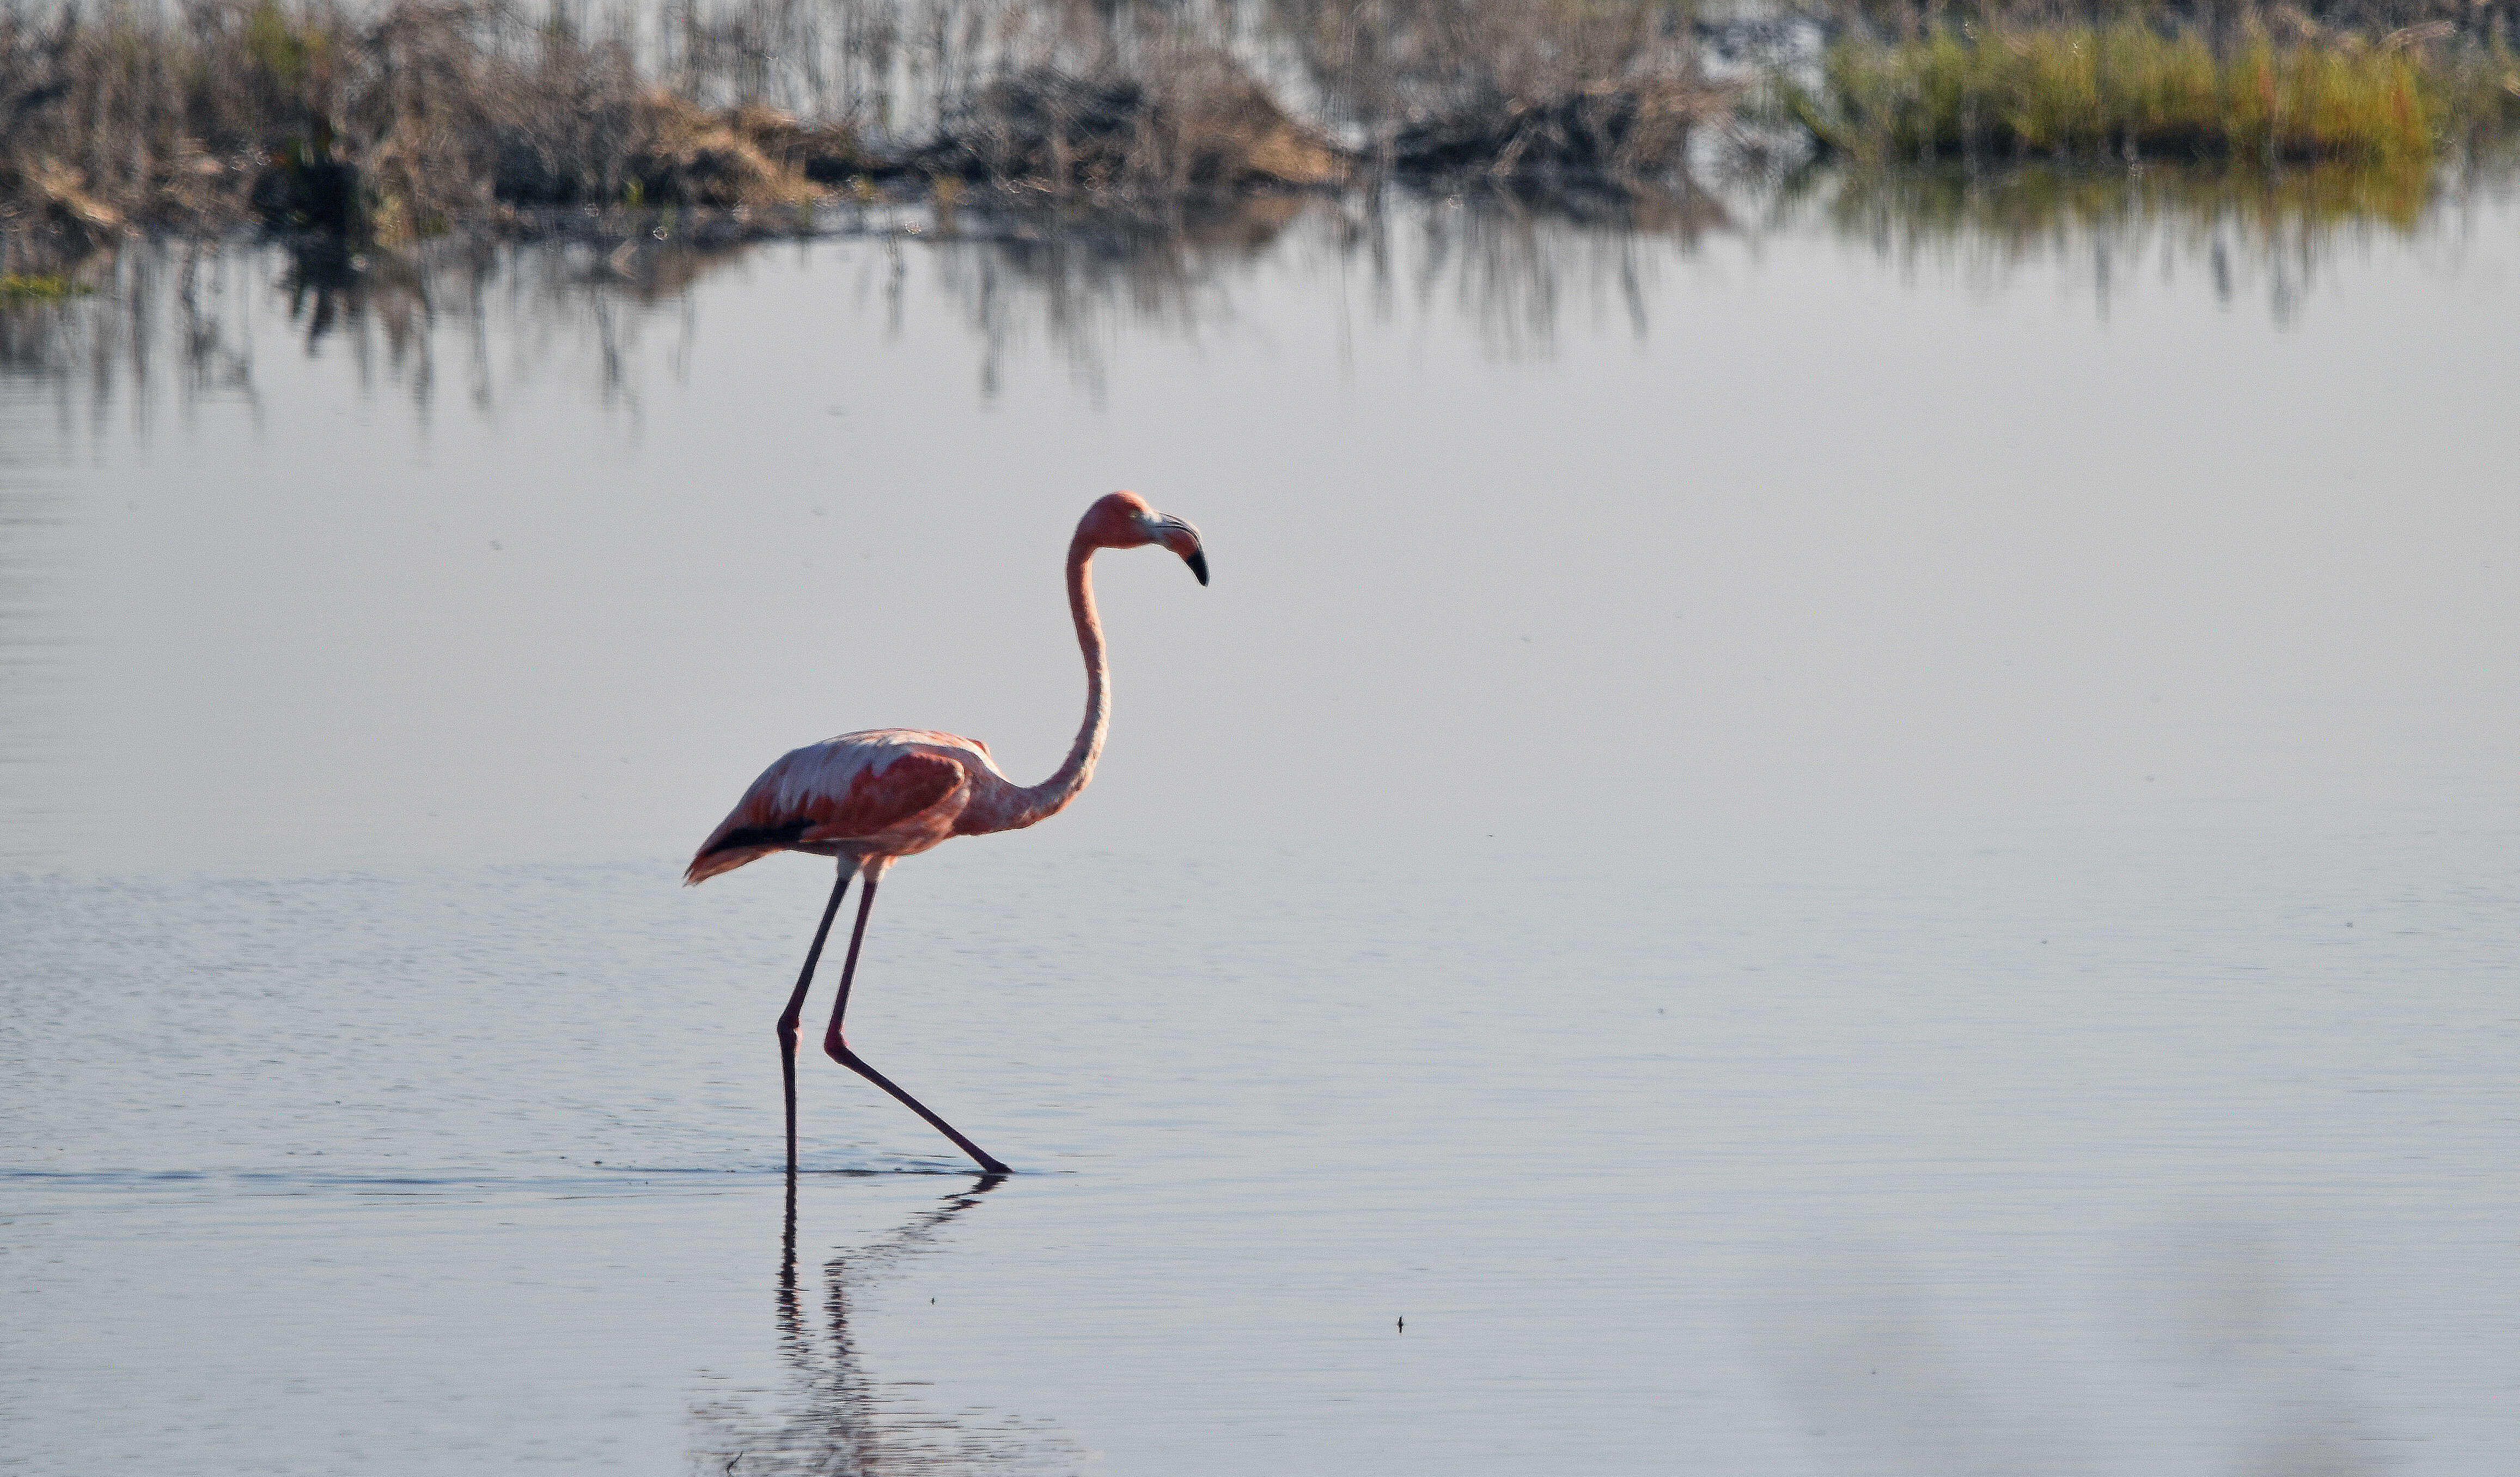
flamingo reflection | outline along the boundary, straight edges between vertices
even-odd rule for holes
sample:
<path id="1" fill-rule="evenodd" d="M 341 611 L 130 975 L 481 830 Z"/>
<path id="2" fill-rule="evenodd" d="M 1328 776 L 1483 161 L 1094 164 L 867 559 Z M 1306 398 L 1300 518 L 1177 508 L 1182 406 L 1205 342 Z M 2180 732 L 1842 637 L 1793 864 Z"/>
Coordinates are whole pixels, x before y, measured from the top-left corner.
<path id="1" fill-rule="evenodd" d="M 825 1262 L 819 1316 L 798 1273 L 796 1179 L 788 1182 L 775 1307 L 779 1356 L 791 1377 L 766 1401 L 728 1399 L 696 1410 L 701 1430 L 694 1455 L 694 1472 L 750 1477 L 766 1473 L 812 1473 L 819 1477 L 899 1477 L 985 1468 L 992 1472 L 1069 1471 L 1081 1455 L 1057 1429 L 981 1412 L 929 1410 L 869 1370 L 850 1319 L 852 1295 L 861 1295 L 914 1258 L 939 1250 L 946 1228 L 1006 1181 L 1006 1175 L 984 1175 L 922 1210 L 878 1240 L 837 1252 Z"/>

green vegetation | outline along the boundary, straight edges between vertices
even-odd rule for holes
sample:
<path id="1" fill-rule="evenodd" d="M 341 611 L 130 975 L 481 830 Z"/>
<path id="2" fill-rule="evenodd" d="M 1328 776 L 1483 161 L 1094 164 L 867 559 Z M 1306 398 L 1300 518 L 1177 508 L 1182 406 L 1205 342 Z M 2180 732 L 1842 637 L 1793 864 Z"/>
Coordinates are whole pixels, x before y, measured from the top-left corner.
<path id="1" fill-rule="evenodd" d="M 2194 29 L 2168 31 L 2139 20 L 2104 24 L 2060 24 L 2030 29 L 1970 24 L 1895 42 L 1843 37 L 1827 53 L 1822 98 L 1791 96 L 1788 106 L 1824 145 L 1863 159 L 2075 157 L 2226 159 L 2256 163 L 2325 159 L 2402 166 L 2429 160 L 2450 132 L 2503 125 L 2520 112 L 2520 65 L 2500 46 L 2446 53 L 2406 32 L 2375 43 L 2358 35 L 2313 31 L 2281 42 L 2253 19 L 2224 47 Z"/>

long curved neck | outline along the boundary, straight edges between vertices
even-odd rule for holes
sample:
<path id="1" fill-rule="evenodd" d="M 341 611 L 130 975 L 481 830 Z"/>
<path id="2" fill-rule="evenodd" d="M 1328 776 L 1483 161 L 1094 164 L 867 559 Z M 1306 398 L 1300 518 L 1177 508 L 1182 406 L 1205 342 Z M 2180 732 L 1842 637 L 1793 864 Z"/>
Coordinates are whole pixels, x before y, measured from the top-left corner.
<path id="1" fill-rule="evenodd" d="M 1050 779 L 1026 789 L 1021 825 L 1030 825 L 1064 808 L 1090 782 L 1106 737 L 1109 720 L 1109 678 L 1102 634 L 1092 591 L 1090 561 L 1096 548 L 1080 535 L 1072 542 L 1066 558 L 1065 576 L 1069 604 L 1089 681 L 1084 720 L 1065 761 Z"/>

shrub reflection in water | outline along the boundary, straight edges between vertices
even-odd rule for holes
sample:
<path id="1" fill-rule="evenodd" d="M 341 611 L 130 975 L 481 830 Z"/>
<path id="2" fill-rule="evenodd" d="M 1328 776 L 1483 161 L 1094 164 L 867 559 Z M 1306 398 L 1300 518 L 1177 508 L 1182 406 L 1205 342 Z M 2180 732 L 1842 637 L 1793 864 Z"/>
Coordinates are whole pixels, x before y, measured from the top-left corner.
<path id="1" fill-rule="evenodd" d="M 2508 160 L 2472 160 L 2458 170 L 2329 163 L 2269 174 L 2224 167 L 1792 173 L 1777 183 L 1609 194 L 1491 188 L 1434 194 L 1397 189 L 1344 197 L 1265 197 L 1156 227 L 1132 218 L 1077 216 L 1052 222 L 922 204 L 844 208 L 824 218 L 822 238 L 873 243 L 849 263 L 890 334 L 903 331 L 903 278 L 915 260 L 929 259 L 981 351 L 980 389 L 995 392 L 1009 355 L 1039 339 L 1055 348 L 1088 386 L 1100 382 L 1109 345 L 1121 331 L 1193 335 L 1234 324 L 1248 269 L 1274 258 L 1331 265 L 1381 315 L 1405 298 L 1475 322 L 1491 351 L 1506 359 L 1548 358 L 1569 314 L 1608 306 L 1639 336 L 1650 331 L 1647 283 L 1717 237 L 1758 241 L 1823 231 L 1902 267 L 1934 262 L 1990 286 L 2030 265 L 2079 260 L 2095 310 L 2141 287 L 2138 264 L 2206 274 L 2226 302 L 2256 295 L 2279 323 L 2297 314 L 2330 255 L 2379 236 L 2455 246 L 2463 210 L 2511 190 Z M 94 295 L 0 309 L 0 374 L 54 382 L 68 400 L 252 394 L 249 313 L 281 310 L 311 348 L 336 343 L 370 389 L 398 388 L 425 414 L 454 373 L 468 401 L 488 408 L 508 380 L 556 369 L 592 376 L 605 394 L 635 410 L 634 344 L 648 332 L 699 333 L 687 290 L 756 251 L 795 251 L 794 243 L 694 245 L 644 230 L 644 215 L 590 240 L 524 246 L 459 240 L 399 251 L 141 243 L 115 250 Z M 503 332 L 537 345 L 534 354 L 493 353 Z"/>

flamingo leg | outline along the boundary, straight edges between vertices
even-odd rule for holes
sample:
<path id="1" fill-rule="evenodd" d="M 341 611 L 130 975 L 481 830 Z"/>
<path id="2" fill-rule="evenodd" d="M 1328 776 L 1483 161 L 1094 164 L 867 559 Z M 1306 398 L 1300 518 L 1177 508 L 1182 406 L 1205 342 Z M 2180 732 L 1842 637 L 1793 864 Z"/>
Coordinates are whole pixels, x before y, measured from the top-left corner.
<path id="1" fill-rule="evenodd" d="M 833 1059 L 864 1077 L 908 1107 L 958 1145 L 992 1176 L 1010 1173 L 1008 1168 L 862 1059 L 844 1042 L 842 1022 L 878 881 L 871 873 L 863 890 L 824 1048 Z"/>
<path id="2" fill-rule="evenodd" d="M 797 1125 L 795 1061 L 803 1004 L 833 919 L 855 870 L 854 859 L 842 858 L 837 880 L 827 905 L 788 1007 L 776 1025 L 781 1046 L 786 1112 L 787 1145 L 787 1172 L 792 1186 L 797 1168 Z"/>

